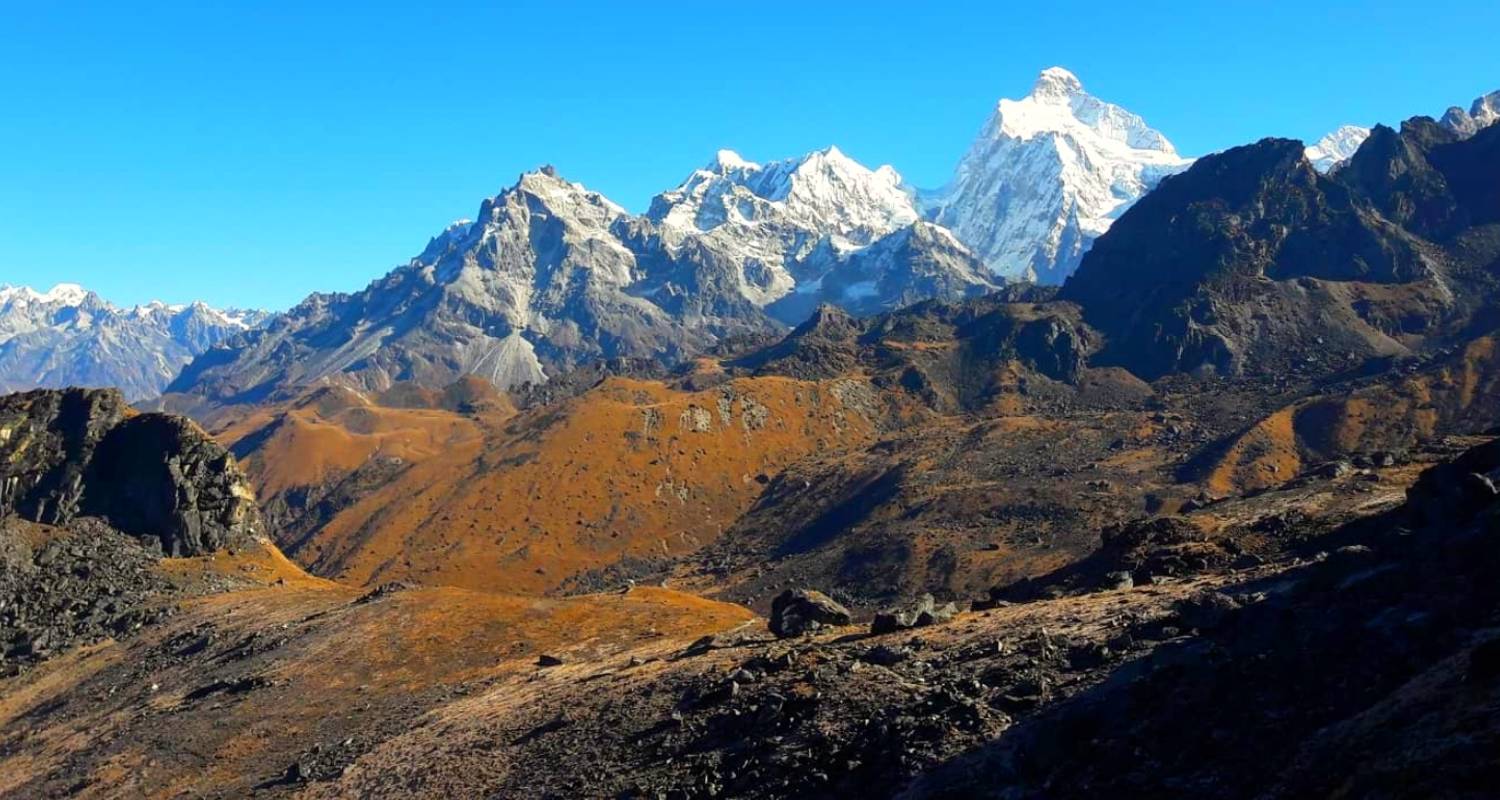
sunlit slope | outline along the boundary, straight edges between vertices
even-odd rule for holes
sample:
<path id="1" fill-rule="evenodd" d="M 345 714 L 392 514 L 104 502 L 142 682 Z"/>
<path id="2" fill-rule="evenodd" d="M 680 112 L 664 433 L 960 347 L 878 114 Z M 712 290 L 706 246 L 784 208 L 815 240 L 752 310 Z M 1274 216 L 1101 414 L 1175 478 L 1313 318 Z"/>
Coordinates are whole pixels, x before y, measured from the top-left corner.
<path id="1" fill-rule="evenodd" d="M 801 457 L 869 441 L 879 414 L 874 393 L 860 380 L 803 381 L 779 377 L 742 378 L 697 392 L 616 376 L 570 400 L 510 417 L 508 409 L 477 412 L 382 407 L 366 403 L 307 402 L 269 422 L 257 419 L 225 433 L 241 452 L 271 517 L 283 522 L 277 536 L 292 557 L 315 573 L 361 585 L 399 579 L 501 592 L 537 593 L 555 589 L 571 578 L 627 560 L 682 555 L 710 542 L 750 507 L 771 477 Z M 321 496 L 299 519 L 291 519 L 284 501 Z"/>

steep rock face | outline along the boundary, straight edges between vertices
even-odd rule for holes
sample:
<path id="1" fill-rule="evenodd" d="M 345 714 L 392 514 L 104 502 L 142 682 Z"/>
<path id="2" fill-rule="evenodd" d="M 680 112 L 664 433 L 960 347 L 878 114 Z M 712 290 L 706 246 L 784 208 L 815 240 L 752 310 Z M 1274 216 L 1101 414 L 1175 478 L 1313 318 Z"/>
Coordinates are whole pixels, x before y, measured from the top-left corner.
<path id="1" fill-rule="evenodd" d="M 104 517 L 111 526 L 157 544 L 166 555 L 194 555 L 261 536 L 261 522 L 252 491 L 228 452 L 187 419 L 168 415 L 135 413 L 116 390 L 35 390 L 0 398 L 0 516 L 14 514 L 30 521 L 61 525 L 86 516 Z"/>
<path id="2" fill-rule="evenodd" d="M 434 238 L 418 257 L 353 295 L 314 295 L 264 328 L 206 353 L 187 367 L 167 390 L 225 404 L 290 399 L 309 386 L 330 382 L 378 392 L 405 380 L 435 389 L 472 374 L 504 389 L 540 384 L 580 364 L 599 359 L 650 359 L 668 365 L 705 350 L 725 337 L 771 334 L 802 320 L 823 297 L 864 314 L 931 296 L 958 298 L 995 288 L 963 246 L 938 227 L 921 222 L 892 170 L 870 171 L 833 149 L 763 167 L 721 153 L 711 169 L 698 170 L 677 190 L 658 197 L 649 215 L 635 218 L 599 194 L 559 178 L 551 168 L 523 175 L 516 185 L 482 204 L 476 221 L 458 223 Z"/>
<path id="3" fill-rule="evenodd" d="M 923 198 L 927 217 L 951 229 L 999 277 L 1059 284 L 1075 270 L 1083 254 L 1123 211 L 1167 175 L 1184 169 L 1190 161 L 1179 156 L 1169 141 L 1133 113 L 1087 94 L 1077 76 L 1056 66 L 1043 72 L 1026 98 L 1000 101 L 993 115 L 958 166 L 950 185 Z"/>
<path id="4" fill-rule="evenodd" d="M 1183 174 L 1169 179 L 1139 203 L 1095 247 L 1061 295 L 1082 305 L 1088 322 L 1107 336 L 1106 362 L 1123 365 L 1145 378 L 1206 367 L 1229 374 L 1251 369 L 1347 368 L 1373 357 L 1405 354 L 1454 332 L 1480 312 L 1493 287 L 1483 268 L 1498 255 L 1490 238 L 1454 238 L 1485 219 L 1495 190 L 1483 182 L 1495 170 L 1490 133 L 1461 142 L 1429 120 L 1417 119 L 1395 131 L 1378 126 L 1349 163 L 1331 176 L 1318 175 L 1296 141 L 1271 139 L 1204 158 Z"/>
<path id="5" fill-rule="evenodd" d="M 1467 224 L 1456 199 L 1451 196 L 1446 177 L 1428 161 L 1428 154 L 1436 147 L 1457 141 L 1459 137 L 1425 118 L 1417 118 L 1403 123 L 1401 133 L 1385 126 L 1377 126 L 1363 147 L 1349 160 L 1342 178 L 1387 219 L 1417 234 L 1431 238 L 1447 236 Z"/>
<path id="6" fill-rule="evenodd" d="M 259 311 L 217 310 L 200 303 L 172 306 L 157 302 L 122 310 L 94 293 L 73 284 L 62 284 L 44 293 L 24 287 L 0 287 L 0 393 L 36 388 L 59 388 L 68 386 L 117 387 L 132 401 L 155 397 L 187 362 L 213 345 L 261 325 L 270 315 Z"/>
<path id="7" fill-rule="evenodd" d="M 950 231 L 934 224 L 918 221 L 888 234 L 865 248 L 853 251 L 840 260 L 830 259 L 833 266 L 816 278 L 800 285 L 792 292 L 766 309 L 772 316 L 789 323 L 805 319 L 809 308 L 821 304 L 836 305 L 856 315 L 865 316 L 891 311 L 928 299 L 952 301 L 987 293 L 998 289 L 1001 284 Z"/>
<path id="8" fill-rule="evenodd" d="M 1418 234 L 1435 241 L 1446 242 L 1472 227 L 1500 221 L 1500 131 L 1489 127 L 1470 137 L 1460 137 L 1428 118 L 1420 117 L 1404 122 L 1399 132 L 1379 125 L 1372 134 L 1370 144 L 1349 161 L 1348 174 L 1341 177 L 1389 219 Z"/>
<path id="9" fill-rule="evenodd" d="M 403 380 L 431 387 L 444 386 L 469 373 L 505 388 L 546 381 L 548 373 L 597 357 L 652 357 L 672 361 L 711 343 L 720 332 L 765 327 L 764 319 L 715 319 L 704 313 L 692 328 L 632 287 L 643 275 L 638 256 L 617 236 L 628 222 L 626 212 L 600 195 L 561 179 L 549 168 L 522 176 L 517 185 L 484 203 L 475 222 L 456 225 L 434 239 L 419 257 L 353 295 L 314 295 L 264 330 L 228 348 L 211 351 L 188 368 L 168 390 L 200 394 L 224 402 L 251 401 L 291 392 L 300 387 L 331 381 L 379 391 Z"/>
<path id="10" fill-rule="evenodd" d="M 1469 110 L 1466 111 L 1458 106 L 1450 107 L 1441 118 L 1441 124 L 1461 136 L 1470 136 L 1500 120 L 1500 90 L 1482 96 L 1473 101 Z"/>

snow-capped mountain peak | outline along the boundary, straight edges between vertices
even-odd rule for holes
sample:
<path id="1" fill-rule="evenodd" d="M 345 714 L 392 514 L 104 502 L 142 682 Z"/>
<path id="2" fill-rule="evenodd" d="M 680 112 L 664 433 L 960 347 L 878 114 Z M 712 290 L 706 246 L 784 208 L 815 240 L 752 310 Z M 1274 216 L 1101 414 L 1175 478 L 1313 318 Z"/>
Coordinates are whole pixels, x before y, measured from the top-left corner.
<path id="1" fill-rule="evenodd" d="M 1033 86 L 1031 96 L 1038 98 L 1059 98 L 1065 100 L 1075 95 L 1083 93 L 1083 87 L 1081 82 L 1074 73 L 1062 67 L 1050 67 L 1041 72 Z"/>
<path id="2" fill-rule="evenodd" d="M 708 166 L 694 171 L 680 186 L 655 197 L 647 217 L 680 236 L 685 233 L 707 233 L 726 224 L 785 226 L 831 234 L 837 243 L 858 246 L 918 218 L 917 211 L 896 170 L 886 165 L 872 171 L 832 146 L 796 158 L 762 164 L 748 161 L 735 152 L 722 149 Z"/>
<path id="3" fill-rule="evenodd" d="M 221 340 L 262 324 L 269 316 L 263 311 L 218 310 L 199 302 L 173 306 L 156 300 L 127 308 L 118 307 L 78 284 L 62 283 L 43 293 L 24 286 L 0 286 L 0 393 L 38 387 L 84 386 L 121 388 L 130 400 L 154 397 L 190 359 Z"/>
<path id="4" fill-rule="evenodd" d="M 1171 143 L 1136 114 L 1088 94 L 1077 76 L 1060 66 L 1042 70 L 1029 95 L 1018 100 L 1002 99 L 957 168 L 953 179 L 945 189 L 922 194 L 926 217 L 951 229 L 996 275 L 1058 284 L 1074 270 L 1094 238 L 1102 234 L 1116 217 L 1166 175 L 1186 168 L 1190 161 L 1179 156 Z"/>
<path id="5" fill-rule="evenodd" d="M 720 149 L 706 168 L 709 172 L 722 173 L 733 170 L 760 170 L 760 165 L 746 160 L 735 151 L 728 149 Z"/>
<path id="6" fill-rule="evenodd" d="M 1322 137 L 1316 144 L 1306 148 L 1306 156 L 1318 172 L 1326 173 L 1352 156 L 1369 136 L 1371 132 L 1369 128 L 1352 125 L 1344 125 Z"/>
<path id="7" fill-rule="evenodd" d="M 1127 149 L 1160 153 L 1174 157 L 1177 151 L 1164 136 L 1148 126 L 1141 117 L 1118 106 L 1099 100 L 1086 92 L 1080 80 L 1072 73 L 1060 67 L 1043 70 L 1028 96 L 1019 100 L 1003 99 L 997 103 L 996 112 L 986 130 L 989 137 L 1007 136 L 1024 140 L 1048 133 L 1078 133 L 1120 145 Z"/>
<path id="8" fill-rule="evenodd" d="M 46 292 L 40 292 L 25 286 L 0 285 L 0 304 L 20 300 L 32 303 L 73 307 L 85 303 L 90 293 L 83 287 L 74 283 L 59 283 Z"/>
<path id="9" fill-rule="evenodd" d="M 600 193 L 589 190 L 581 184 L 569 181 L 561 177 L 554 167 L 549 165 L 522 174 L 514 187 L 503 192 L 486 206 L 492 208 L 507 195 L 518 193 L 529 195 L 555 211 L 568 214 L 586 214 L 590 216 L 619 217 L 629 212 Z M 481 210 L 481 222 L 485 215 Z"/>
<path id="10" fill-rule="evenodd" d="M 830 268 L 829 260 L 867 246 L 883 236 L 915 222 L 920 215 L 898 172 L 888 166 L 871 170 L 832 145 L 799 157 L 760 164 L 731 151 L 720 151 L 706 167 L 695 170 L 679 186 L 655 197 L 646 216 L 655 226 L 670 254 L 701 247 L 717 254 L 722 263 L 736 265 L 740 293 L 755 306 L 764 307 L 787 295 L 802 282 L 815 279 Z"/>

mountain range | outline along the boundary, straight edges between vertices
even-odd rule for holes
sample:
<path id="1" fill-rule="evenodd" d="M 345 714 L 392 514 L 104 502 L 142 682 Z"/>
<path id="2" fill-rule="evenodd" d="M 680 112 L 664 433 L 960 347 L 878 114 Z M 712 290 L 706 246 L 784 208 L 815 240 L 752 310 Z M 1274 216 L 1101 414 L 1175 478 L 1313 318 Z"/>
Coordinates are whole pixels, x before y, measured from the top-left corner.
<path id="1" fill-rule="evenodd" d="M 792 160 L 761 166 L 724 151 L 673 190 L 655 197 L 647 214 L 638 217 L 548 167 L 522 175 L 515 185 L 482 203 L 476 219 L 451 226 L 410 263 L 351 295 L 315 295 L 250 336 L 207 354 L 183 372 L 168 390 L 226 402 L 255 401 L 328 380 L 379 391 L 403 380 L 438 386 L 477 373 L 503 389 L 537 383 L 598 358 L 646 358 L 670 364 L 736 337 L 775 334 L 827 301 L 868 313 L 931 297 L 952 299 L 992 291 L 999 284 L 949 231 L 922 220 L 893 169 L 868 170 L 833 147 Z"/>
<path id="2" fill-rule="evenodd" d="M 869 170 L 834 147 L 764 165 L 723 150 L 636 216 L 548 167 L 522 176 L 515 185 L 483 203 L 476 218 L 445 230 L 413 261 L 351 295 L 315 295 L 260 331 L 199 358 L 167 390 L 222 403 L 256 401 L 327 381 L 378 391 L 404 380 L 439 386 L 466 374 L 479 374 L 501 388 L 541 383 L 586 361 L 601 358 L 646 358 L 669 364 L 739 337 L 772 335 L 798 323 L 824 302 L 867 315 L 926 299 L 959 299 L 992 291 L 1009 279 L 1066 278 L 1096 235 L 1160 178 L 1189 164 L 1137 116 L 1086 94 L 1075 76 L 1057 67 L 1043 72 L 1027 99 L 1002 102 L 946 190 L 914 191 L 889 165 Z"/>
<path id="3" fill-rule="evenodd" d="M 670 364 L 739 339 L 778 335 L 826 303 L 866 316 L 928 299 L 954 300 L 994 291 L 1009 281 L 1062 285 L 1113 223 L 1159 183 L 1193 164 L 1138 115 L 1088 94 L 1073 73 L 1057 67 L 1042 71 L 1026 98 L 1000 101 L 944 188 L 915 190 L 889 165 L 869 170 L 834 147 L 763 165 L 723 150 L 636 215 L 548 167 L 524 174 L 510 187 L 481 204 L 478 215 L 439 232 L 412 261 L 351 294 L 314 294 L 284 314 L 217 312 L 203 305 L 117 309 L 96 298 L 10 289 L 0 320 L 0 386 L 119 385 L 136 401 L 166 391 L 220 404 L 285 397 L 322 382 L 379 390 L 407 380 L 437 386 L 473 373 L 501 388 L 540 384 L 593 359 L 628 358 Z M 1367 128 L 1343 126 L 1304 151 L 1316 171 L 1327 173 L 1347 162 L 1370 134 Z M 1440 125 L 1459 136 L 1469 135 L 1496 119 L 1497 94 L 1448 111 Z"/>
<path id="4" fill-rule="evenodd" d="M 270 315 L 260 311 L 214 309 L 202 303 L 171 305 L 155 302 L 122 309 L 78 285 L 61 283 L 44 293 L 25 287 L 0 286 L 0 393 L 40 387 L 118 387 L 130 401 L 156 397 L 190 360 L 217 343 L 260 325 Z"/>

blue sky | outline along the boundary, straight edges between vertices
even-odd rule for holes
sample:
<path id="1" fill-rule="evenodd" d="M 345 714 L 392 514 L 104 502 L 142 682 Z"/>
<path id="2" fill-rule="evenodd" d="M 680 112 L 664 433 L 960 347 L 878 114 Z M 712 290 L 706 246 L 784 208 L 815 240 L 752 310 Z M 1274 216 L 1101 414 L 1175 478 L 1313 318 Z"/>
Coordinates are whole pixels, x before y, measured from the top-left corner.
<path id="1" fill-rule="evenodd" d="M 1193 156 L 1273 134 L 1312 139 L 1341 123 L 1389 122 L 1463 103 L 1500 86 L 1500 49 L 1492 46 L 1500 9 L 1496 2 L 1250 3 L 1004 3 L 760 2 L 752 4 L 547 2 L 515 6 L 306 2 L 73 3 L 0 1 L 0 283 L 82 282 L 120 303 L 201 298 L 220 305 L 287 307 L 312 290 L 353 290 L 418 252 L 431 234 L 543 162 L 636 211 L 724 146 L 763 162 L 834 144 L 870 166 L 890 162 L 917 186 L 940 186 L 998 98 L 1023 96 L 1042 67 L 1066 65 L 1092 93 L 1135 110 Z"/>

